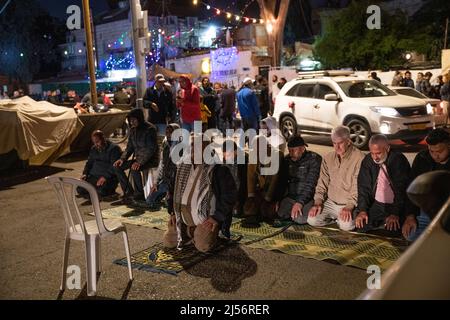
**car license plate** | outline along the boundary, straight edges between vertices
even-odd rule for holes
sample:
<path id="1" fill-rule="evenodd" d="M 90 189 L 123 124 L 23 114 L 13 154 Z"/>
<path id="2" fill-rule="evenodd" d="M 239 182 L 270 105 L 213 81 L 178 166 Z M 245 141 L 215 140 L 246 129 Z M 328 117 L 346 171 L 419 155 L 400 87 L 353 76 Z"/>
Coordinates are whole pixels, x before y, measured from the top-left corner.
<path id="1" fill-rule="evenodd" d="M 425 130 L 426 128 L 426 124 L 410 124 L 412 125 L 408 125 L 409 130 Z"/>

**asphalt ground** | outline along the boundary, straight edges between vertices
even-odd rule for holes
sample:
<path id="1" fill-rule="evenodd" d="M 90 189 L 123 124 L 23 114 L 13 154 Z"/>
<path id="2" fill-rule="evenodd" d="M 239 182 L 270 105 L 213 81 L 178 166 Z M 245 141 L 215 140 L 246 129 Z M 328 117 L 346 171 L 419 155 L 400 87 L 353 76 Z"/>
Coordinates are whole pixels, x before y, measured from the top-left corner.
<path id="1" fill-rule="evenodd" d="M 183 300 L 216 299 L 222 300 L 259 299 L 301 300 L 310 299 L 356 299 L 366 288 L 367 274 L 364 270 L 290 255 L 242 246 L 231 247 L 175 276 L 134 270 L 134 281 L 129 283 L 127 269 L 112 263 L 115 259 L 125 256 L 122 238 L 117 236 L 102 241 L 103 270 L 98 283 L 98 296 L 94 299 L 137 299 L 179 299 Z M 80 177 L 87 156 L 71 155 L 58 160 L 51 167 L 30 168 L 25 171 L 11 171 L 0 177 L 3 185 L 0 190 L 0 299 L 88 299 L 85 287 L 80 290 L 67 290 L 61 295 L 59 291 L 65 229 L 63 217 L 53 191 L 43 177 L 54 175 Z M 145 227 L 127 225 L 132 252 L 138 252 L 162 241 L 163 232 Z M 82 271 L 82 286 L 85 282 L 85 253 L 83 243 L 73 241 L 70 250 L 69 265 L 78 265 Z M 306 137 L 310 150 L 323 154 L 332 150 L 328 137 Z M 416 153 L 426 146 L 407 146 L 394 142 L 394 148 L 405 153 L 411 162 Z M 110 208 L 110 203 L 102 203 L 102 208 Z M 90 211 L 90 207 L 83 207 L 84 214 Z M 85 215 L 87 221 L 93 218 Z"/>

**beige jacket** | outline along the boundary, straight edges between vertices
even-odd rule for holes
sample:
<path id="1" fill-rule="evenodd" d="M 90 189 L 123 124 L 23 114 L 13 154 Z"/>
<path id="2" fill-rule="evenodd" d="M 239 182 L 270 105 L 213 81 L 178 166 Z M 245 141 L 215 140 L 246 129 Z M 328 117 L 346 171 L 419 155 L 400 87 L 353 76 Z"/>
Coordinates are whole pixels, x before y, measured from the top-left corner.
<path id="1" fill-rule="evenodd" d="M 340 205 L 345 205 L 348 209 L 353 210 L 357 205 L 357 198 L 358 194 L 357 181 L 360 169 L 361 163 L 365 156 L 364 153 L 359 150 L 355 147 L 351 146 L 344 155 L 341 161 L 334 151 L 326 155 L 323 160 L 321 168 L 321 171 L 314 198 L 315 203 L 323 203 L 328 199 Z"/>

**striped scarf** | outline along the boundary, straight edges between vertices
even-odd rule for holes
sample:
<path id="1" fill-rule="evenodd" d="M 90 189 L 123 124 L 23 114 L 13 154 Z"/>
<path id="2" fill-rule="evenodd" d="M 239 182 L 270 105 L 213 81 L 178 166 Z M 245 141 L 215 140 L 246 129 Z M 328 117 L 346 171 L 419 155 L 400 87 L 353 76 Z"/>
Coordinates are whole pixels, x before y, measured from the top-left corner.
<path id="1" fill-rule="evenodd" d="M 200 165 L 195 168 L 191 165 L 181 164 L 178 170 L 176 180 L 174 196 L 174 210 L 178 218 L 182 218 L 183 222 L 188 226 L 196 226 L 202 224 L 208 217 L 214 209 L 215 203 L 211 181 L 214 166 L 204 165 Z"/>

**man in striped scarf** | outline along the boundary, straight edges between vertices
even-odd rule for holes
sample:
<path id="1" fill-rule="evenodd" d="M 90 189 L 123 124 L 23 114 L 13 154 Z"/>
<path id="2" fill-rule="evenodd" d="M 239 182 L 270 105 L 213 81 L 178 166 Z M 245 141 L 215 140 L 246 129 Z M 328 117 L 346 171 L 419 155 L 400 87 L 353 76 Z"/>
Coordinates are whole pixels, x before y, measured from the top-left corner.
<path id="1" fill-rule="evenodd" d="M 210 252 L 216 244 L 218 236 L 224 222 L 228 221 L 232 214 L 233 208 L 237 200 L 237 186 L 229 168 L 224 165 L 211 165 L 204 163 L 203 154 L 207 146 L 205 142 L 196 148 L 195 144 L 191 142 L 191 159 L 190 164 L 183 163 L 179 167 L 177 172 L 174 195 L 174 207 L 175 215 L 169 223 L 169 230 L 165 233 L 163 243 L 168 248 L 182 247 L 192 242 L 199 252 Z M 202 153 L 200 164 L 194 161 L 196 153 Z"/>

